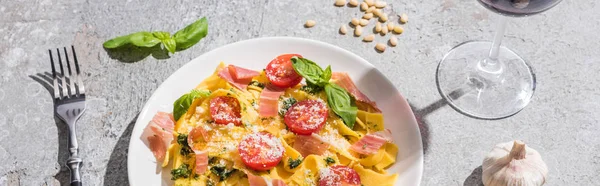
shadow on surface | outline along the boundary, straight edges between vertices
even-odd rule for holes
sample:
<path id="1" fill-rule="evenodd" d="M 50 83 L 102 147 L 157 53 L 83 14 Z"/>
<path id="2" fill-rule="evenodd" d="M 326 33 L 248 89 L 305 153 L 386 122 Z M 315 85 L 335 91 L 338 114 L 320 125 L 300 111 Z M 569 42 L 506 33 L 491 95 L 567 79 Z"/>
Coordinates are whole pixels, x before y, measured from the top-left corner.
<path id="1" fill-rule="evenodd" d="M 110 58 L 118 60 L 122 62 L 128 63 L 132 63 L 137 62 L 144 59 L 150 55 L 156 59 L 168 59 L 169 57 L 167 50 L 162 49 L 160 44 L 155 45 L 157 46 L 151 47 L 139 47 L 131 45 L 127 45 L 114 49 L 110 49 L 104 48 Z"/>
<path id="2" fill-rule="evenodd" d="M 66 163 L 69 156 L 68 151 L 68 144 L 67 140 L 69 132 L 68 129 L 67 124 L 65 123 L 59 118 L 53 115 L 54 116 L 55 124 L 57 128 L 57 138 L 59 147 L 57 157 L 57 162 L 60 166 L 60 171 L 53 176 L 56 180 L 60 182 L 61 185 L 70 185 L 70 174 L 69 170 L 66 166 Z M 38 73 L 34 75 L 29 75 L 30 78 L 39 83 L 46 89 L 51 96 L 51 99 L 53 99 L 53 83 L 50 72 L 46 72 L 42 73 Z"/>
<path id="3" fill-rule="evenodd" d="M 446 104 L 445 100 L 441 99 L 423 108 L 419 109 L 415 108 L 412 104 L 409 104 L 415 115 L 421 136 L 423 147 L 423 153 L 426 154 L 428 153 L 428 150 L 431 139 L 430 138 L 429 124 L 426 119 L 425 117 Z"/>
<path id="4" fill-rule="evenodd" d="M 463 186 L 482 186 L 484 185 L 482 181 L 482 167 L 480 166 L 478 167 L 472 171 L 471 175 L 469 177 L 468 176 L 464 182 Z"/>
<path id="5" fill-rule="evenodd" d="M 125 130 L 119 138 L 113 149 L 108 162 L 103 182 L 105 186 L 122 185 L 128 185 L 128 170 L 127 163 L 128 149 L 131 135 L 136 121 L 139 115 L 138 113 L 131 121 L 128 125 Z"/>

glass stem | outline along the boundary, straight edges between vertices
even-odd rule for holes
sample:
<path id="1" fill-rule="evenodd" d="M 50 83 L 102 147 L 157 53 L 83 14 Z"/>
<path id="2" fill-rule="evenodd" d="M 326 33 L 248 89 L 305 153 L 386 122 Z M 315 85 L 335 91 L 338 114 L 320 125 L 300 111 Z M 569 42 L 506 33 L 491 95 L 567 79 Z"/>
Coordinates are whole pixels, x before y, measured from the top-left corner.
<path id="1" fill-rule="evenodd" d="M 492 72 L 496 72 L 503 69 L 500 68 L 502 68 L 498 61 L 498 58 L 500 46 L 505 32 L 507 23 L 507 19 L 505 16 L 501 16 L 499 24 L 498 24 L 495 36 L 487 58 L 481 61 L 481 66 L 485 71 Z"/>

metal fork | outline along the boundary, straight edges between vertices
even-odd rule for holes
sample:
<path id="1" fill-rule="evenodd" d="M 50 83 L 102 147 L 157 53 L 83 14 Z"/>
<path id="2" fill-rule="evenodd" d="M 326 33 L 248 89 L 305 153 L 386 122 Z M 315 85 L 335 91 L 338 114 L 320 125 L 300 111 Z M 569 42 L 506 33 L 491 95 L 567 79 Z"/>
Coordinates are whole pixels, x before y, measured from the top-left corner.
<path id="1" fill-rule="evenodd" d="M 60 49 L 56 48 L 58 65 L 60 68 L 60 74 L 56 71 L 54 59 L 52 54 L 52 50 L 48 50 L 50 58 L 52 70 L 54 94 L 53 92 L 54 101 L 55 115 L 68 124 L 69 131 L 68 144 L 70 155 L 66 163 L 70 170 L 71 186 L 82 186 L 80 171 L 82 160 L 78 155 L 78 145 L 76 137 L 76 123 L 85 110 L 85 93 L 80 72 L 79 66 L 74 47 L 72 45 L 71 48 L 75 71 L 72 70 L 66 46 L 63 49 L 63 53 L 68 73 L 66 73 L 63 67 L 63 62 Z"/>

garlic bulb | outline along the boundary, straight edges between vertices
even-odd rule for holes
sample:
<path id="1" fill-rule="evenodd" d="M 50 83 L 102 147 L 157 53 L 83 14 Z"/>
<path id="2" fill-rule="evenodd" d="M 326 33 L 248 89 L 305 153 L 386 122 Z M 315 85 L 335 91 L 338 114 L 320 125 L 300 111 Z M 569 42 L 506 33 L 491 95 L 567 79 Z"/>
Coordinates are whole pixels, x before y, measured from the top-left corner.
<path id="1" fill-rule="evenodd" d="M 515 140 L 517 141 L 498 144 L 494 148 L 484 159 L 482 167 L 482 180 L 485 186 L 539 186 L 544 184 L 547 176 L 548 170 L 539 153 L 535 150 L 526 146 L 522 141 Z"/>

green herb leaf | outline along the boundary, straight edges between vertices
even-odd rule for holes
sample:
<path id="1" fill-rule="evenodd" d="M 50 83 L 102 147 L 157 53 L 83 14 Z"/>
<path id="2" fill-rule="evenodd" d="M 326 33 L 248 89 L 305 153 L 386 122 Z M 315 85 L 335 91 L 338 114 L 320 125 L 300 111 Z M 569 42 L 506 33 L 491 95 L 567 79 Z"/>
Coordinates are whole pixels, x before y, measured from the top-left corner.
<path id="1" fill-rule="evenodd" d="M 326 84 L 328 83 L 329 79 L 323 79 L 327 76 L 324 72 L 321 67 L 314 62 L 305 58 L 300 58 L 294 57 L 291 59 L 293 66 L 294 70 L 299 74 L 306 79 L 307 83 L 310 83 L 317 86 L 322 87 Z M 329 67 L 329 74 L 329 78 L 331 77 L 331 70 Z"/>
<path id="2" fill-rule="evenodd" d="M 331 67 L 329 64 L 324 71 L 321 78 L 325 83 L 329 83 L 330 78 L 331 80 L 332 72 Z"/>
<path id="3" fill-rule="evenodd" d="M 192 172 L 190 169 L 188 164 L 182 164 L 179 168 L 173 169 L 171 171 L 172 178 L 170 179 L 175 180 L 181 178 L 188 178 Z"/>
<path id="4" fill-rule="evenodd" d="M 282 104 L 282 106 L 279 111 L 279 115 L 283 117 L 290 107 L 298 101 L 295 98 L 291 97 L 286 99 L 285 99 Z"/>
<path id="5" fill-rule="evenodd" d="M 176 51 L 176 41 L 174 39 L 170 38 L 171 39 L 161 40 L 161 41 L 163 45 L 170 53 L 174 54 Z"/>
<path id="6" fill-rule="evenodd" d="M 169 39 L 171 38 L 171 34 L 167 32 L 161 31 L 157 31 L 152 33 L 154 37 L 155 37 L 160 40 L 164 40 Z"/>
<path id="7" fill-rule="evenodd" d="M 148 32 L 139 32 L 137 33 L 131 34 L 129 40 L 130 38 L 131 44 L 132 44 L 136 46 L 143 47 L 152 47 L 161 42 L 160 41 L 160 40 L 153 35 L 152 33 Z"/>
<path id="8" fill-rule="evenodd" d="M 293 169 L 297 167 L 301 164 L 303 160 L 302 161 L 302 157 L 298 157 L 298 158 L 294 160 L 295 159 L 290 158 L 289 157 L 288 162 L 290 169 Z"/>
<path id="9" fill-rule="evenodd" d="M 324 159 L 327 164 L 334 164 L 336 162 L 335 159 L 331 158 L 332 157 L 328 157 Z"/>
<path id="10" fill-rule="evenodd" d="M 256 86 L 261 88 L 265 88 L 265 84 L 261 83 L 257 81 L 254 81 L 254 80 L 250 82 L 249 85 Z"/>
<path id="11" fill-rule="evenodd" d="M 358 111 L 357 107 L 353 105 L 352 99 L 344 89 L 334 84 L 329 83 L 325 87 L 325 91 L 327 96 L 328 104 L 337 115 L 344 121 L 345 125 L 352 129 L 356 121 L 357 111 Z"/>
<path id="12" fill-rule="evenodd" d="M 307 82 L 307 83 L 308 84 L 303 86 L 299 89 L 313 95 L 318 93 L 322 91 L 323 89 L 323 87 L 320 87 Z"/>
<path id="13" fill-rule="evenodd" d="M 122 36 L 111 39 L 105 42 L 104 42 L 103 46 L 106 48 L 111 49 L 120 47 L 131 43 L 130 37 L 132 36 L 130 35 L 125 35 L 127 36 Z"/>
<path id="14" fill-rule="evenodd" d="M 184 156 L 186 156 L 193 152 L 192 151 L 189 145 L 187 140 L 188 136 L 187 134 L 178 134 L 177 139 L 177 143 L 182 147 L 180 151 L 180 154 Z"/>
<path id="15" fill-rule="evenodd" d="M 234 169 L 228 170 L 225 166 L 221 165 L 217 165 L 210 168 L 210 170 L 213 174 L 217 175 L 220 179 L 220 181 L 224 181 L 225 180 L 230 176 L 238 170 Z"/>
<path id="16" fill-rule="evenodd" d="M 183 29 L 178 31 L 174 34 L 174 38 L 176 42 L 177 50 L 184 50 L 192 46 L 197 43 L 208 34 L 208 24 L 207 19 L 204 17 L 189 25 Z"/>
<path id="17" fill-rule="evenodd" d="M 206 97 L 211 94 L 210 93 L 209 91 L 192 90 L 190 93 L 182 95 L 181 97 L 174 102 L 173 114 L 175 121 L 179 120 L 180 117 L 187 112 L 194 99 L 199 98 Z"/>

